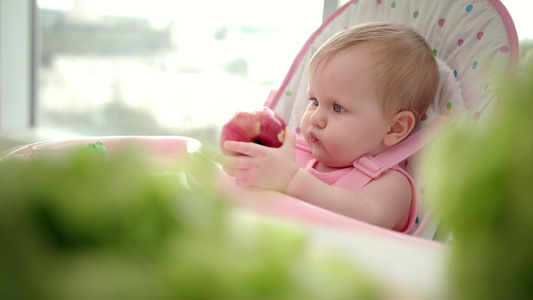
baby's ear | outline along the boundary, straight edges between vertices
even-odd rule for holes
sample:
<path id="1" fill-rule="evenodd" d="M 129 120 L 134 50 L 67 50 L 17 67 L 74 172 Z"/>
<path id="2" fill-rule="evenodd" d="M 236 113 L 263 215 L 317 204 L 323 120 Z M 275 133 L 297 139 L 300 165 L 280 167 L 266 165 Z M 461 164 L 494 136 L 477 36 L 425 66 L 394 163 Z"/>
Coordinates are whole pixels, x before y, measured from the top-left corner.
<path id="1" fill-rule="evenodd" d="M 391 122 L 391 126 L 387 134 L 384 139 L 384 144 L 390 147 L 398 143 L 404 139 L 410 134 L 414 127 L 415 123 L 415 117 L 413 113 L 409 111 L 402 111 L 397 113 L 392 117 Z"/>

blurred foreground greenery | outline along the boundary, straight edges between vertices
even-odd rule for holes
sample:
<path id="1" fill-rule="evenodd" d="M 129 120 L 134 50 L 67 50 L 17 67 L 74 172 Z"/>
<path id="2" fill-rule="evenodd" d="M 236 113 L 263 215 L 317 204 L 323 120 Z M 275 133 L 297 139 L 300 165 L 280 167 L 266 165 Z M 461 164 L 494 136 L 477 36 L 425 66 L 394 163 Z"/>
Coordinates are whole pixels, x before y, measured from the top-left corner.
<path id="1" fill-rule="evenodd" d="M 127 152 L 119 155 L 109 156 L 106 160 L 80 155 L 63 160 L 58 158 L 29 161 L 9 161 L 0 163 L 0 299 L 48 299 L 52 300 L 115 299 L 376 299 L 376 289 L 352 264 L 334 255 L 313 251 L 308 246 L 304 229 L 293 224 L 258 219 L 254 221 L 238 218 L 225 201 L 207 183 L 215 181 L 213 171 L 200 162 L 192 160 L 181 163 L 183 169 L 165 173 L 154 173 L 140 154 Z M 197 186 L 194 179 L 203 183 Z"/>
<path id="2" fill-rule="evenodd" d="M 493 118 L 484 126 L 470 127 L 458 122 L 447 136 L 438 140 L 428 160 L 432 191 L 427 190 L 436 201 L 437 208 L 443 212 L 443 225 L 453 233 L 450 275 L 454 288 L 449 299 L 533 299 L 533 285 L 531 281 L 533 277 L 533 136 L 530 132 L 533 128 L 533 64 L 528 68 L 523 68 L 519 77 L 504 84 L 499 95 L 499 105 Z"/>

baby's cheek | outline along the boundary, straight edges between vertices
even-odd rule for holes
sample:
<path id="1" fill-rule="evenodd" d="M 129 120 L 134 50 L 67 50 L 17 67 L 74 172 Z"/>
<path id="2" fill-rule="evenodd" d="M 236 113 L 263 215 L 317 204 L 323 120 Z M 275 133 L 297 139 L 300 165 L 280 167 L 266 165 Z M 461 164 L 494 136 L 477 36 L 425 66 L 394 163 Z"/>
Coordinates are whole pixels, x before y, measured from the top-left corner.
<path id="1" fill-rule="evenodd" d="M 327 135 L 323 138 L 323 142 L 327 147 L 329 152 L 340 160 L 344 162 L 343 164 L 347 162 L 350 164 L 357 158 L 363 154 L 365 146 L 363 141 L 359 141 L 351 136 L 348 136 L 344 134 L 338 134 L 332 133 Z"/>
<path id="2" fill-rule="evenodd" d="M 309 121 L 309 115 L 310 115 L 307 111 L 302 117 L 300 123 L 300 133 L 298 134 L 305 134 L 307 130 L 309 127 L 310 122 Z"/>

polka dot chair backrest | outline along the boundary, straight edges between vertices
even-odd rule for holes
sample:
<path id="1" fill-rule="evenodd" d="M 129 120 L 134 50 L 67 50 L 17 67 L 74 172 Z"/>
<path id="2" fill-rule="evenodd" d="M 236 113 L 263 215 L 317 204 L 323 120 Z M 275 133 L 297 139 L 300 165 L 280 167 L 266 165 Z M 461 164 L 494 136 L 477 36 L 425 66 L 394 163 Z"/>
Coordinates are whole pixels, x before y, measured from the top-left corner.
<path id="1" fill-rule="evenodd" d="M 439 89 L 433 103 L 424 116 L 415 131 L 424 126 L 440 115 L 451 115 L 460 114 L 471 119 L 474 124 L 489 118 L 496 105 L 496 90 L 499 80 L 515 71 L 518 63 L 518 39 L 512 19 L 505 7 L 497 0 L 354 0 L 347 3 L 332 14 L 309 39 L 296 58 L 279 89 L 271 95 L 265 104 L 280 114 L 286 121 L 289 127 L 300 134 L 300 120 L 308 103 L 307 86 L 307 65 L 314 52 L 328 39 L 340 30 L 358 24 L 375 21 L 389 21 L 408 25 L 424 36 L 432 48 L 438 63 L 441 78 Z M 423 177 L 418 173 L 420 160 L 417 153 L 401 163 L 414 179 L 417 184 L 419 196 L 419 219 L 421 220 L 427 211 L 423 201 L 424 187 Z M 437 222 L 426 224 L 428 233 L 418 232 L 423 237 L 432 239 Z"/>

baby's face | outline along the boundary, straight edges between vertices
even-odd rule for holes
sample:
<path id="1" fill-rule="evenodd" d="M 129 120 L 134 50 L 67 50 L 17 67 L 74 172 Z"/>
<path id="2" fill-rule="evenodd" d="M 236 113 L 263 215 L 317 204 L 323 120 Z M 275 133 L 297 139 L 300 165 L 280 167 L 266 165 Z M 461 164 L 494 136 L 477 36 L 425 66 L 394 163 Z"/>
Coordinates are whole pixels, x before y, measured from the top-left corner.
<path id="1" fill-rule="evenodd" d="M 308 143 L 312 147 L 314 156 L 322 167 L 339 168 L 351 166 L 357 158 L 366 154 L 377 155 L 387 148 L 382 141 L 392 125 L 392 119 L 384 113 L 383 108 L 378 99 L 377 89 L 380 83 L 374 82 L 372 74 L 374 62 L 369 45 L 361 45 L 341 52 L 325 62 L 319 64 L 309 75 L 308 91 L 310 102 L 301 121 L 302 134 Z"/>

